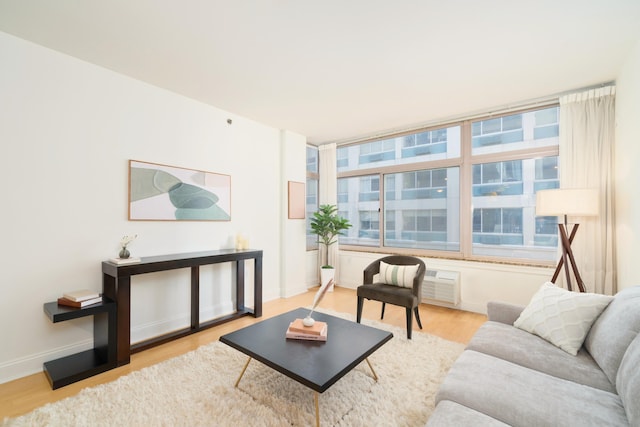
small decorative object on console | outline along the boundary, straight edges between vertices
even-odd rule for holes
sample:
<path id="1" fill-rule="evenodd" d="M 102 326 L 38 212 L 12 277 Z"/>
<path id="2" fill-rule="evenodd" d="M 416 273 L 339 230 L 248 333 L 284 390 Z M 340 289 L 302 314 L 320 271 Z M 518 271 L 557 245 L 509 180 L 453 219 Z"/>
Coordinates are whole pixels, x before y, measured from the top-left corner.
<path id="1" fill-rule="evenodd" d="M 127 235 L 123 236 L 120 242 L 121 249 L 119 253 L 119 258 L 122 259 L 127 259 L 130 257 L 130 253 L 127 247 L 131 242 L 137 238 L 137 233 L 136 235 L 130 236 Z"/>

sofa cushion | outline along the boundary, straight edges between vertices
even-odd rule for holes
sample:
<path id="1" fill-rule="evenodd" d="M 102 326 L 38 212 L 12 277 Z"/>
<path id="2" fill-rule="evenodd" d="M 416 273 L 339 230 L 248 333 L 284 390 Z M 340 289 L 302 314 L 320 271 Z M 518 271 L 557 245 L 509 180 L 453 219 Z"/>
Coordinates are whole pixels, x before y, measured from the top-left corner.
<path id="1" fill-rule="evenodd" d="M 478 329 L 466 348 L 500 358 L 513 363 L 557 377 L 603 390 L 616 393 L 615 388 L 604 373 L 586 350 L 582 348 L 573 356 L 555 346 L 542 338 L 511 326 L 499 322 L 487 321 Z"/>
<path id="2" fill-rule="evenodd" d="M 385 284 L 409 288 L 413 288 L 413 283 L 420 265 L 393 265 L 380 261 L 379 272 L 379 281 Z"/>
<path id="3" fill-rule="evenodd" d="M 446 400 L 439 402 L 429 419 L 426 426 L 430 427 L 441 426 L 445 427 L 458 426 L 491 427 L 504 427 L 508 425 L 484 414 L 451 401 Z"/>
<path id="4" fill-rule="evenodd" d="M 610 296 L 590 293 L 575 293 L 556 286 L 552 282 L 547 282 L 535 293 L 530 302 L 514 323 L 516 327 L 537 335 L 547 340 L 572 355 L 576 355 L 592 325 L 595 320 L 614 298 Z"/>
<path id="5" fill-rule="evenodd" d="M 629 424 L 620 397 L 615 394 L 561 379 L 488 355 L 470 350 L 466 350 L 453 365 L 441 386 L 436 397 L 436 402 L 449 400 L 483 413 L 489 416 L 512 426 L 599 426 L 609 425 L 624 426 Z"/>
<path id="6" fill-rule="evenodd" d="M 618 393 L 624 405 L 631 426 L 640 426 L 640 333 L 632 342 L 629 346 L 623 357 L 617 376 L 617 387 Z"/>
<path id="7" fill-rule="evenodd" d="M 594 323 L 585 340 L 584 345 L 594 359 L 605 373 L 611 382 L 615 385 L 618 368 L 627 348 L 640 331 L 640 286 L 627 288 L 617 293 L 614 300 Z"/>

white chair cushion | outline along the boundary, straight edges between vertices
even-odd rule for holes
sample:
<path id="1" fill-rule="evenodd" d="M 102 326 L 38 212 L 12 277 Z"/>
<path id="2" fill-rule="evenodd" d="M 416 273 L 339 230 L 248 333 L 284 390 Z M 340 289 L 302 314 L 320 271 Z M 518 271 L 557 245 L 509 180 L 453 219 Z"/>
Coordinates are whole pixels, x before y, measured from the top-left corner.
<path id="1" fill-rule="evenodd" d="M 392 265 L 381 261 L 380 263 L 379 276 L 378 280 L 382 283 L 392 285 L 403 287 L 412 288 L 413 286 L 413 282 L 419 268 L 419 265 Z"/>
<path id="2" fill-rule="evenodd" d="M 590 293 L 575 293 L 556 286 L 552 282 L 547 282 L 539 289 L 514 323 L 516 327 L 541 337 L 572 355 L 576 355 L 595 320 L 614 298 L 612 296 Z"/>

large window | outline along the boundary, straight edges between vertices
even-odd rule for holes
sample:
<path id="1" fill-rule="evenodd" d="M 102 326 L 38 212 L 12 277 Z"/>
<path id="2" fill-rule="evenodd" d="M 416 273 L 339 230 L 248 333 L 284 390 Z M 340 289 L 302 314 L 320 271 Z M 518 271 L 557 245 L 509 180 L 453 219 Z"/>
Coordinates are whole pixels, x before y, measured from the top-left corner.
<path id="1" fill-rule="evenodd" d="M 362 143 L 342 146 L 337 149 L 338 187 L 338 210 L 354 224 L 346 236 L 340 237 L 342 247 L 364 246 L 382 251 L 474 259 L 496 258 L 541 261 L 555 261 L 557 241 L 557 217 L 535 217 L 535 194 L 539 189 L 558 188 L 558 107 L 551 107 L 478 119 Z"/>
<path id="2" fill-rule="evenodd" d="M 306 150 L 306 222 L 307 250 L 313 250 L 318 248 L 317 237 L 311 230 L 310 222 L 314 213 L 318 211 L 319 206 L 318 202 L 319 198 L 318 188 L 319 182 L 319 168 L 318 163 L 319 161 L 318 148 L 308 146 Z"/>

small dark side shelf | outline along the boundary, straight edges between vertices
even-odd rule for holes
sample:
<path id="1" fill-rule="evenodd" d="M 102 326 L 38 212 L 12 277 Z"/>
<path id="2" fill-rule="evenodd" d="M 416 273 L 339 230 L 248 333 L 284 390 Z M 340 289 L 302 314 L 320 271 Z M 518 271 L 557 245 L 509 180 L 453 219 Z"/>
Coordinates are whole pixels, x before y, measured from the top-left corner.
<path id="1" fill-rule="evenodd" d="M 93 316 L 94 330 L 94 345 L 93 349 L 88 350 L 50 361 L 44 363 L 44 371 L 53 390 L 111 369 L 116 368 L 116 303 L 105 297 L 101 303 L 81 308 L 69 307 L 58 305 L 57 301 L 45 303 L 43 307 L 45 313 L 51 321 L 55 323 L 89 316 Z"/>

